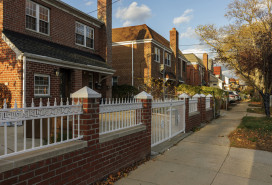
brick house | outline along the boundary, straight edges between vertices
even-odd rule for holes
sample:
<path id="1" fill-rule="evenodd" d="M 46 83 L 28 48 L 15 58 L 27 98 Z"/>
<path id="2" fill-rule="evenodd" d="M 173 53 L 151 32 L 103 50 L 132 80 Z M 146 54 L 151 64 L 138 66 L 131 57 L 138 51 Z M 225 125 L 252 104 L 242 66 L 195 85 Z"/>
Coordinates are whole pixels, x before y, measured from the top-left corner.
<path id="1" fill-rule="evenodd" d="M 51 0 L 13 0 L 13 1 L 0 1 L 1 14 L 0 17 L 0 29 L 1 35 L 0 48 L 1 52 L 0 61 L 0 88 L 1 98 L 0 106 L 4 98 L 7 98 L 9 106 L 13 106 L 16 98 L 19 108 L 25 103 L 29 106 L 33 97 L 36 105 L 41 97 L 44 102 L 49 98 L 53 101 L 56 97 L 58 102 L 62 98 L 69 98 L 70 94 L 85 86 L 88 86 L 108 97 L 111 95 L 111 75 L 115 72 L 111 66 L 111 35 L 112 11 L 111 0 L 98 0 L 98 19 L 90 16 L 80 11 L 61 1 Z"/>
<path id="2" fill-rule="evenodd" d="M 153 94 L 151 86 L 152 86 L 152 81 L 160 79 L 163 84 L 163 78 L 170 89 L 178 84 L 186 82 L 186 72 L 187 60 L 179 49 L 179 34 L 174 27 L 170 32 L 170 41 L 169 41 L 145 24 L 141 25 L 127 27 L 117 28 L 112 30 L 112 65 L 116 72 L 113 77 L 113 80 L 116 84 L 121 85 L 125 84 L 134 86 L 140 90 L 146 90 Z M 165 91 L 169 91 L 169 89 Z"/>
<path id="3" fill-rule="evenodd" d="M 210 77 L 209 62 L 207 53 L 203 54 L 203 60 L 202 60 L 194 54 L 192 53 L 189 54 L 184 54 L 184 55 L 189 62 L 187 64 L 187 84 L 195 86 L 200 86 L 204 85 L 207 86 L 209 85 Z"/>

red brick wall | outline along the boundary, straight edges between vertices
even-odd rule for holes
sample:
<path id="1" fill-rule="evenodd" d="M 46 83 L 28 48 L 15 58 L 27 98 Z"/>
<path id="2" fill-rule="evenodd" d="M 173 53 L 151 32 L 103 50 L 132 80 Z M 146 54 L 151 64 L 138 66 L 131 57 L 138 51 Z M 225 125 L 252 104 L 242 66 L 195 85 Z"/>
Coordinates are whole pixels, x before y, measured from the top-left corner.
<path id="1" fill-rule="evenodd" d="M 79 49 L 84 51 L 91 52 L 99 54 L 105 54 L 100 56 L 105 58 L 106 44 L 106 39 L 100 39 L 106 37 L 105 26 L 99 28 L 80 19 L 60 9 L 50 5 L 40 0 L 33 0 L 36 2 L 50 9 L 50 34 L 49 36 L 25 29 L 25 0 L 8 0 L 4 2 L 4 5 L 0 12 L 3 12 L 4 22 L 3 24 L 5 29 L 11 30 L 25 34 L 33 36 L 67 46 Z M 95 37 L 95 43 L 94 50 L 79 46 L 75 44 L 75 22 L 77 21 L 91 27 L 94 29 Z M 0 24 L 2 20 L 3 22 L 3 19 L 0 15 Z M 1 5 L 3 1 L 1 1 L 0 8 L 2 7 Z"/>
<path id="2" fill-rule="evenodd" d="M 186 132 L 188 132 L 195 128 L 199 127 L 200 125 L 201 127 L 201 114 L 195 114 L 197 115 L 189 116 L 189 120 L 187 124 L 186 122 Z"/>
<path id="3" fill-rule="evenodd" d="M 26 63 L 26 102 L 28 107 L 32 106 L 31 105 L 32 99 L 33 98 L 36 107 L 37 106 L 38 106 L 40 101 L 40 97 L 34 97 L 34 75 L 37 74 L 49 75 L 50 77 L 50 96 L 48 97 L 42 98 L 43 102 L 45 106 L 49 97 L 50 98 L 50 102 L 52 106 L 54 102 L 55 97 L 59 103 L 60 99 L 60 77 L 57 77 L 56 74 L 55 70 L 60 69 L 58 68 L 60 67 L 51 65 L 34 62 L 28 61 Z"/>
<path id="4" fill-rule="evenodd" d="M 0 108 L 2 107 L 3 99 L 7 99 L 8 107 L 12 107 L 14 106 L 15 98 L 19 107 L 23 106 L 22 105 L 22 77 L 23 79 L 22 72 L 23 66 L 22 61 L 16 59 L 16 55 L 10 47 L 1 39 L 0 42 L 0 96 Z"/>
<path id="5" fill-rule="evenodd" d="M 199 65 L 187 65 L 187 71 L 186 69 L 187 79 L 187 84 L 190 85 L 197 86 L 201 85 L 201 80 L 199 68 Z"/>

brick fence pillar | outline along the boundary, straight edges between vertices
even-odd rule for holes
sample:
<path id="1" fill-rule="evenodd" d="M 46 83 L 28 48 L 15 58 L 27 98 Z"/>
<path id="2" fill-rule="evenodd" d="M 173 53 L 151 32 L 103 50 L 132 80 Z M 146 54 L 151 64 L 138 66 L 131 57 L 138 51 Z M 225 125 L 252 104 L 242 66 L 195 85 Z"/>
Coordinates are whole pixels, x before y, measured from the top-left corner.
<path id="1" fill-rule="evenodd" d="M 85 87 L 72 94 L 71 97 L 75 99 L 76 102 L 79 98 L 79 100 L 83 105 L 83 113 L 80 117 L 80 135 L 84 136 L 83 137 L 83 140 L 88 141 L 88 145 L 89 147 L 98 143 L 99 141 L 99 101 L 102 95 L 98 93 L 89 88 L 89 87 L 85 86 Z M 75 134 L 76 133 L 78 133 L 77 128 L 76 126 Z M 75 125 L 77 125 L 76 122 Z"/>
<path id="2" fill-rule="evenodd" d="M 151 130 L 152 112 L 152 99 L 153 97 L 149 94 L 143 91 L 144 92 L 142 92 L 134 97 L 136 99 L 137 99 L 141 101 L 143 105 L 143 107 L 141 111 L 141 116 L 140 120 L 142 124 L 146 125 L 146 127 L 149 138 L 148 139 L 151 147 Z"/>
<path id="3" fill-rule="evenodd" d="M 185 93 L 181 94 L 179 97 L 179 99 L 184 100 L 185 100 L 185 116 L 184 114 L 185 118 L 185 132 L 186 132 L 190 131 L 187 129 L 187 125 L 189 124 L 189 96 Z"/>
<path id="4" fill-rule="evenodd" d="M 201 104 L 201 123 L 207 122 L 206 121 L 206 96 L 204 94 L 200 94 Z"/>

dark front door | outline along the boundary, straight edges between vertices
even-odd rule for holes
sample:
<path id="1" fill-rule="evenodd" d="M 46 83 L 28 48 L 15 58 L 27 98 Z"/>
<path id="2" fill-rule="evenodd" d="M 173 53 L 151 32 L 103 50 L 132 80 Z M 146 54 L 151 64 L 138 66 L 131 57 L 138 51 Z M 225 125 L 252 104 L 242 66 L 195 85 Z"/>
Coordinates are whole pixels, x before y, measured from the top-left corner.
<path id="1" fill-rule="evenodd" d="M 61 80 L 60 89 L 60 97 L 63 98 L 63 101 L 66 101 L 67 98 L 70 98 L 71 88 L 71 70 L 67 69 L 60 69 L 60 73 L 61 77 L 60 75 Z"/>

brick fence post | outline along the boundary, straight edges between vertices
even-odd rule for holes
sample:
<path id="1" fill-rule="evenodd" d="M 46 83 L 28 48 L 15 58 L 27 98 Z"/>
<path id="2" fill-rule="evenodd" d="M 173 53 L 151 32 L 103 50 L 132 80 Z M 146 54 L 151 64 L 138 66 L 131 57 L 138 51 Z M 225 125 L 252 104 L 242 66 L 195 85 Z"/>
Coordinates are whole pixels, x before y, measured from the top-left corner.
<path id="1" fill-rule="evenodd" d="M 185 118 L 185 132 L 186 132 L 190 131 L 186 128 L 190 128 L 186 126 L 189 124 L 189 96 L 185 93 L 181 94 L 179 97 L 179 99 L 184 100 L 185 100 L 185 116 L 184 114 Z"/>
<path id="2" fill-rule="evenodd" d="M 79 100 L 83 105 L 83 113 L 80 117 L 80 135 L 84 136 L 83 137 L 83 140 L 87 141 L 89 147 L 98 143 L 99 137 L 99 101 L 102 95 L 98 93 L 86 86 L 72 94 L 71 97 L 75 99 L 76 102 L 79 98 Z M 76 134 L 77 132 L 77 126 L 75 132 Z"/>
<path id="3" fill-rule="evenodd" d="M 206 96 L 204 94 L 200 94 L 201 104 L 201 123 L 207 122 L 206 121 Z"/>
<path id="4" fill-rule="evenodd" d="M 148 141 L 150 144 L 151 147 L 151 130 L 152 112 L 152 99 L 153 97 L 149 94 L 143 91 L 144 92 L 142 92 L 134 97 L 136 99 L 142 102 L 143 106 L 143 108 L 141 110 L 141 116 L 140 120 L 142 124 L 146 125 L 146 127 L 148 135 Z"/>

